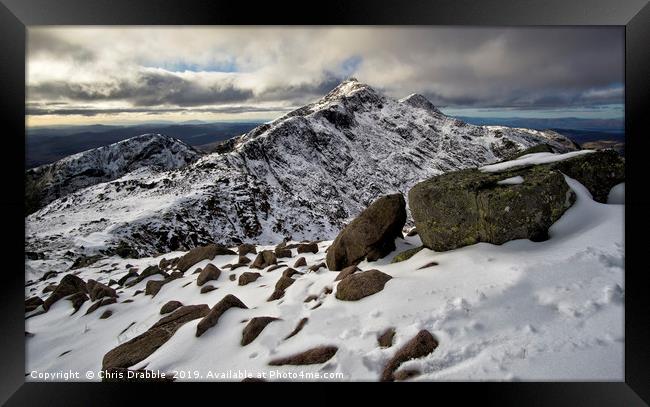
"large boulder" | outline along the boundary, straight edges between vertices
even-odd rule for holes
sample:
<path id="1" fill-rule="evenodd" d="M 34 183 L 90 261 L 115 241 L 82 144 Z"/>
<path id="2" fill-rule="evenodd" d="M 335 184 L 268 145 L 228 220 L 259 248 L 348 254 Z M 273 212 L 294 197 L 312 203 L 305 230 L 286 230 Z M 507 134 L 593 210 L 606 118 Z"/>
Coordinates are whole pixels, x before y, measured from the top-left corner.
<path id="1" fill-rule="evenodd" d="M 272 322 L 278 320 L 278 318 L 264 316 L 266 317 L 255 317 L 251 319 L 242 332 L 241 346 L 245 346 L 255 340 L 267 325 Z"/>
<path id="2" fill-rule="evenodd" d="M 91 300 L 94 301 L 101 298 L 108 297 L 112 297 L 117 298 L 118 296 L 115 289 L 111 288 L 104 284 L 96 281 L 92 279 L 89 279 L 86 284 L 89 295 Z"/>
<path id="3" fill-rule="evenodd" d="M 369 271 L 360 272 L 349 275 L 341 280 L 338 284 L 335 296 L 337 299 L 347 301 L 355 301 L 374 294 L 382 290 L 386 284 L 392 277 L 378 270 L 367 270 Z"/>
<path id="4" fill-rule="evenodd" d="M 196 281 L 197 285 L 200 286 L 204 285 L 206 282 L 214 280 L 218 280 L 218 279 L 222 271 L 211 263 L 208 263 L 202 270 L 199 274 Z"/>
<path id="5" fill-rule="evenodd" d="M 182 272 L 186 271 L 193 265 L 203 260 L 211 260 L 218 255 L 233 255 L 238 254 L 233 251 L 221 245 L 215 244 L 210 244 L 210 245 L 193 248 L 187 253 L 181 257 L 177 264 L 176 268 Z"/>
<path id="6" fill-rule="evenodd" d="M 560 161 L 546 164 L 520 166 L 493 172 L 470 169 L 444 174 L 427 180 L 415 185 L 408 193 L 410 209 L 423 244 L 430 249 L 442 251 L 482 242 L 501 244 L 511 240 L 526 238 L 535 241 L 548 239 L 548 229 L 574 203 L 575 195 L 566 182 L 563 174 L 575 179 L 587 187 L 597 201 L 605 202 L 610 188 L 624 180 L 624 163 L 622 158 L 612 151 L 603 151 L 583 154 Z"/>
<path id="7" fill-rule="evenodd" d="M 356 265 L 366 257 L 370 262 L 383 257 L 395 249 L 394 239 L 402 236 L 402 229 L 406 221 L 406 204 L 402 194 L 393 194 L 379 198 L 367 208 L 356 218 L 342 230 L 328 249 L 326 259 L 327 267 L 331 270 L 340 270 L 351 265 Z"/>
<path id="8" fill-rule="evenodd" d="M 240 286 L 244 286 L 250 283 L 255 281 L 262 276 L 261 275 L 260 273 L 247 272 L 243 272 L 239 277 L 238 284 Z"/>
<path id="9" fill-rule="evenodd" d="M 276 255 L 273 251 L 267 250 L 263 250 L 257 254 L 257 256 L 251 265 L 249 266 L 250 268 L 263 269 L 269 266 L 277 263 L 277 259 Z"/>
<path id="10" fill-rule="evenodd" d="M 171 338 L 178 328 L 189 321 L 203 317 L 209 313 L 210 309 L 206 304 L 196 305 L 182 306 L 169 315 L 162 318 L 157 322 L 148 330 L 142 334 L 118 346 L 105 354 L 102 363 L 102 369 L 106 370 L 110 368 L 127 368 L 145 359 Z"/>

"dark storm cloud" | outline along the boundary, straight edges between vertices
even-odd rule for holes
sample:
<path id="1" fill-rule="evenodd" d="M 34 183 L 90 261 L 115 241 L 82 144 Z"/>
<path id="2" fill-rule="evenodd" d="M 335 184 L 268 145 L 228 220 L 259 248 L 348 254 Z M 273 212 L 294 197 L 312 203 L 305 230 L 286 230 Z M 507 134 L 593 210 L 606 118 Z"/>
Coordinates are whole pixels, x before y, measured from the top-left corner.
<path id="1" fill-rule="evenodd" d="M 35 116 L 49 115 L 53 114 L 67 116 L 91 116 L 127 113 L 137 113 L 151 115 L 174 113 L 220 113 L 233 114 L 259 112 L 280 112 L 289 110 L 284 106 L 275 106 L 263 107 L 252 105 L 228 106 L 209 108 L 158 108 L 154 109 L 148 108 L 83 108 L 73 107 L 49 108 L 45 105 L 33 104 L 27 105 L 27 114 Z"/>
<path id="2" fill-rule="evenodd" d="M 253 94 L 251 90 L 237 88 L 231 83 L 226 82 L 218 84 L 202 85 L 183 78 L 172 73 L 152 71 L 139 73 L 134 79 L 118 79 L 109 82 L 77 83 L 66 81 L 52 81 L 40 83 L 29 87 L 28 92 L 30 99 L 44 100 L 61 99 L 86 102 L 93 101 L 114 101 L 118 100 L 131 102 L 135 106 L 157 106 L 161 105 L 192 106 L 225 103 L 241 102 L 252 98 Z"/>
<path id="3" fill-rule="evenodd" d="M 68 58 L 77 62 L 89 62 L 95 60 L 95 54 L 90 47 L 71 42 L 54 34 L 39 30 L 28 30 L 28 58 L 36 58 L 40 56 L 51 56 L 57 58 Z"/>

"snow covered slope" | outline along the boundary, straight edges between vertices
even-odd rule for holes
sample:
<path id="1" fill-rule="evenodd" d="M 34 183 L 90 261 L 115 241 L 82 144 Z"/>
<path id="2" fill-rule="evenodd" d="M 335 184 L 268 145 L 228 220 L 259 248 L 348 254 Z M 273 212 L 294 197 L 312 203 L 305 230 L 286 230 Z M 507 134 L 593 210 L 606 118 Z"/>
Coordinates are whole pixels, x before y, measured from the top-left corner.
<path id="1" fill-rule="evenodd" d="M 321 99 L 283 116 L 231 141 L 224 152 L 208 155 L 185 167 L 165 172 L 133 171 L 117 179 L 79 190 L 53 202 L 27 218 L 26 245 L 28 251 L 44 253 L 46 259 L 28 263 L 28 271 L 67 269 L 75 257 L 65 252 L 90 254 L 123 241 L 142 254 L 151 255 L 213 242 L 231 244 L 243 241 L 259 243 L 277 243 L 287 236 L 296 239 L 332 239 L 344 224 L 379 196 L 397 192 L 404 193 L 419 181 L 446 171 L 492 163 L 524 148 L 545 142 L 564 152 L 574 149 L 569 140 L 551 132 L 470 125 L 442 114 L 422 96 L 413 95 L 401 100 L 394 100 L 353 79 L 344 82 Z"/>
<path id="2" fill-rule="evenodd" d="M 168 170 L 180 168 L 198 159 L 199 153 L 179 140 L 157 134 L 145 134 L 110 145 L 93 149 L 72 155 L 53 163 L 31 169 L 26 172 L 26 182 L 28 214 L 58 198 L 64 197 L 70 193 L 92 185 L 116 179 L 130 172 L 140 168 L 147 167 L 153 170 Z"/>
<path id="3" fill-rule="evenodd" d="M 167 302 L 174 299 L 186 305 L 206 304 L 211 307 L 228 294 L 235 294 L 249 309 L 232 308 L 223 314 L 217 324 L 200 337 L 195 337 L 198 319 L 185 323 L 167 342 L 133 367 L 179 375 L 176 380 L 241 380 L 247 374 L 265 373 L 267 380 L 378 380 L 385 365 L 401 346 L 423 328 L 431 332 L 439 342 L 438 348 L 427 356 L 403 363 L 401 369 L 417 369 L 422 374 L 412 380 L 584 380 L 623 381 L 624 321 L 624 262 L 623 229 L 624 204 L 597 204 L 583 186 L 572 179 L 566 179 L 578 199 L 551 228 L 549 241 L 514 240 L 499 246 L 482 243 L 442 253 L 424 249 L 405 262 L 389 263 L 398 252 L 421 245 L 418 236 L 396 239 L 397 250 L 382 260 L 358 265 L 362 270 L 377 269 L 392 276 L 382 291 L 358 301 L 341 301 L 335 298 L 338 273 L 323 268 L 311 273 L 307 267 L 322 262 L 330 241 L 319 242 L 319 252 L 298 255 L 292 248 L 292 258 L 279 259 L 291 267 L 300 255 L 307 259 L 280 301 L 266 301 L 285 268 L 260 270 L 260 279 L 243 287 L 227 278 L 231 272 L 222 266 L 237 260 L 235 255 L 218 256 L 210 261 L 224 270 L 218 280 L 209 282 L 218 289 L 202 295 L 191 271 L 165 285 L 154 298 L 135 291 L 144 289 L 147 280 L 129 288 L 118 289 L 120 297 L 115 304 L 104 306 L 90 315 L 84 315 L 91 304 L 88 300 L 73 316 L 70 301 L 58 300 L 47 313 L 26 319 L 26 357 L 26 381 L 43 380 L 37 373 L 68 371 L 80 371 L 80 381 L 98 379 L 104 353 L 146 331 L 162 317 L 158 311 Z M 79 271 L 79 277 L 104 282 L 124 276 L 127 262 L 141 269 L 159 262 L 161 257 L 129 260 L 112 257 Z M 268 366 L 269 360 L 322 345 L 337 346 L 336 354 L 325 363 L 301 366 Z M 269 324 L 251 344 L 241 346 L 242 331 L 249 319 L 262 316 L 281 318 Z M 376 337 L 390 326 L 396 330 L 393 346 L 380 348 Z M 49 282 L 39 282 L 26 288 L 26 296 L 38 294 Z M 309 318 L 301 331 L 290 339 L 284 339 L 303 318 Z M 107 320 L 98 318 L 106 309 L 113 312 Z M 250 269 L 243 267 L 232 271 L 238 276 Z M 209 260 L 203 260 L 190 269 L 205 266 Z M 167 260 L 183 253 L 168 253 Z M 434 260 L 438 265 L 421 268 Z M 304 302 L 312 294 L 316 299 Z"/>

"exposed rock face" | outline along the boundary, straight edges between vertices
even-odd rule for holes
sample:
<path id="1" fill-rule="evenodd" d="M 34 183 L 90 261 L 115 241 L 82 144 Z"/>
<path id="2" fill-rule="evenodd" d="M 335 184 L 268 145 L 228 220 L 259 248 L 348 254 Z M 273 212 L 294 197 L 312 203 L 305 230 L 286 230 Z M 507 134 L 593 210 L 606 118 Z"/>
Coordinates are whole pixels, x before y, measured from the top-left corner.
<path id="1" fill-rule="evenodd" d="M 233 251 L 218 244 L 210 244 L 210 245 L 193 248 L 179 260 L 177 266 L 178 270 L 185 272 L 193 265 L 203 260 L 211 260 L 218 255 L 232 255 L 237 254 Z"/>
<path id="2" fill-rule="evenodd" d="M 48 298 L 44 301 L 43 306 L 45 311 L 49 310 L 52 304 L 62 298 L 77 293 L 87 293 L 87 288 L 85 282 L 80 278 L 72 274 L 67 274 L 62 279 L 56 288 Z"/>
<path id="3" fill-rule="evenodd" d="M 208 263 L 202 270 L 199 274 L 196 281 L 198 286 L 203 286 L 206 282 L 214 280 L 218 280 L 218 279 L 222 271 L 211 263 Z"/>
<path id="4" fill-rule="evenodd" d="M 264 269 L 269 266 L 277 263 L 277 258 L 275 253 L 269 250 L 265 250 L 257 254 L 257 256 L 253 262 L 250 266 L 250 268 Z"/>
<path id="5" fill-rule="evenodd" d="M 182 303 L 178 301 L 172 300 L 173 301 L 169 301 L 162 306 L 160 312 L 160 314 L 166 314 L 171 312 L 181 307 Z"/>
<path id="6" fill-rule="evenodd" d="M 474 169 L 453 172 L 427 180 L 416 185 L 409 193 L 409 205 L 423 245 L 436 251 L 444 251 L 480 242 L 501 244 L 511 240 L 525 238 L 535 241 L 542 241 L 548 238 L 548 228 L 571 206 L 575 199 L 575 195 L 565 181 L 561 172 L 545 166 L 534 166 L 495 173 L 485 172 Z M 500 180 L 521 176 L 524 181 L 519 184 L 497 184 Z"/>
<path id="7" fill-rule="evenodd" d="M 404 198 L 401 194 L 394 194 L 379 198 L 341 231 L 328 250 L 326 260 L 329 270 L 340 270 L 345 267 L 356 264 L 367 257 L 369 261 L 377 260 L 395 249 L 394 239 L 402 236 L 402 229 L 406 221 L 406 206 Z"/>
<path id="8" fill-rule="evenodd" d="M 286 357 L 274 359 L 269 362 L 269 365 L 273 366 L 286 365 L 305 365 L 325 363 L 335 355 L 338 349 L 336 346 L 321 346 L 297 354 Z"/>
<path id="9" fill-rule="evenodd" d="M 189 321 L 206 316 L 210 310 L 206 304 L 196 305 L 182 306 L 171 314 L 162 318 L 157 322 L 148 330 L 142 334 L 118 346 L 105 354 L 102 363 L 102 369 L 105 370 L 109 368 L 127 368 L 145 359 L 172 337 L 178 328 Z"/>
<path id="10" fill-rule="evenodd" d="M 382 381 L 393 381 L 395 378 L 394 373 L 402 363 L 411 359 L 424 357 L 434 351 L 438 345 L 437 341 L 430 332 L 426 330 L 422 330 L 413 338 L 402 347 L 396 353 L 383 370 L 381 378 Z"/>
<path id="11" fill-rule="evenodd" d="M 248 309 L 248 307 L 233 295 L 229 294 L 216 304 L 199 323 L 197 326 L 196 337 L 199 337 L 209 329 L 215 325 L 216 325 L 220 317 L 229 309 L 235 307 L 237 308 Z"/>
<path id="12" fill-rule="evenodd" d="M 257 280 L 262 275 L 259 273 L 247 272 L 243 272 L 239 277 L 238 284 L 240 286 L 244 286 L 248 284 Z"/>
<path id="13" fill-rule="evenodd" d="M 355 301 L 374 294 L 382 290 L 386 284 L 392 277 L 375 269 L 353 274 L 341 280 L 338 284 L 335 296 L 337 299 L 347 301 Z"/>
<path id="14" fill-rule="evenodd" d="M 255 340 L 267 325 L 272 322 L 278 320 L 278 318 L 272 317 L 253 317 L 249 322 L 244 329 L 242 333 L 241 345 L 245 346 Z"/>
<path id="15" fill-rule="evenodd" d="M 319 250 L 318 246 L 316 242 L 309 242 L 311 243 L 300 244 L 297 248 L 297 252 L 300 253 L 317 253 Z"/>

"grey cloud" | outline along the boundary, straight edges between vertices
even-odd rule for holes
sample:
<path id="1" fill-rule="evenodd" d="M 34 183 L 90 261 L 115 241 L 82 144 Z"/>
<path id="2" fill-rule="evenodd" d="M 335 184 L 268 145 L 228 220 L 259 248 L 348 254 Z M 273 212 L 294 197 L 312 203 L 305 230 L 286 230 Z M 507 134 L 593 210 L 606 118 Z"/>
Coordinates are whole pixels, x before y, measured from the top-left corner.
<path id="1" fill-rule="evenodd" d="M 254 105 L 228 106 L 209 108 L 158 108 L 154 109 L 148 108 L 93 108 L 89 107 L 85 108 L 72 107 L 58 108 L 49 108 L 43 105 L 31 104 L 27 108 L 27 114 L 35 116 L 48 115 L 74 115 L 87 116 L 106 115 L 126 113 L 138 113 L 150 115 L 173 113 L 225 113 L 234 114 L 264 112 L 283 112 L 291 109 L 284 106 L 278 106 L 262 107 Z"/>

